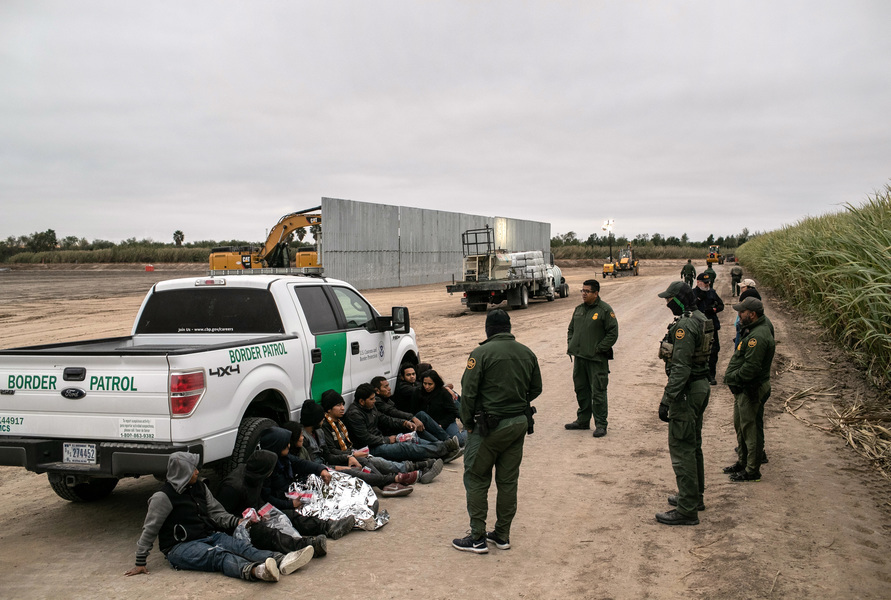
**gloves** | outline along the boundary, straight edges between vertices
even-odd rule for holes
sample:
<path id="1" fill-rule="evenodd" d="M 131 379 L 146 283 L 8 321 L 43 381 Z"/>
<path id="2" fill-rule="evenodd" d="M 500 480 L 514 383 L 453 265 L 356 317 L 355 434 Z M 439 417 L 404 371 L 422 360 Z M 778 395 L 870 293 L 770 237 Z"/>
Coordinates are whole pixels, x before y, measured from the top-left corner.
<path id="1" fill-rule="evenodd" d="M 669 422 L 669 406 L 660 403 L 658 411 L 658 415 L 660 420 L 664 422 Z"/>

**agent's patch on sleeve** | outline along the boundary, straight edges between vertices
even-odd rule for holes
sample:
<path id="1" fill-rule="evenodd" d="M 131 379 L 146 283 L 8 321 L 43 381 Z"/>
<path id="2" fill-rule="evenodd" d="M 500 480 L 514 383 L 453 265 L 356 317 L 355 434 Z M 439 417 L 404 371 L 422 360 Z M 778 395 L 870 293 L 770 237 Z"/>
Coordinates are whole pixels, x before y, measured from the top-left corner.
<path id="1" fill-rule="evenodd" d="M 467 368 L 468 370 L 472 370 L 475 366 L 476 362 L 475 358 L 469 358 L 467 364 Z"/>
<path id="2" fill-rule="evenodd" d="M 748 344 L 747 344 L 749 348 L 754 348 L 757 344 L 757 340 L 753 338 L 749 340 Z"/>
<path id="3" fill-rule="evenodd" d="M 676 332 L 675 336 L 677 340 L 680 340 L 684 339 L 685 335 L 685 331 L 684 330 L 679 328 Z"/>
<path id="4" fill-rule="evenodd" d="M 613 319 L 617 318 L 615 317 L 615 313 L 613 312 L 611 312 L 610 315 Z"/>

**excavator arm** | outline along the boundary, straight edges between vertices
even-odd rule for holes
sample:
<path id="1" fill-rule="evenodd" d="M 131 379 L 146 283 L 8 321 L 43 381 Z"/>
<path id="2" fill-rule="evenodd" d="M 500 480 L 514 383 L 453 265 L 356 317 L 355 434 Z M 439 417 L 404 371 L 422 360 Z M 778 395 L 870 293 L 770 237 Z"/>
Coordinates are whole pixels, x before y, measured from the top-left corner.
<path id="1" fill-rule="evenodd" d="M 314 225 L 320 225 L 322 221 L 321 216 L 318 212 L 322 206 L 318 206 L 283 216 L 269 233 L 263 247 L 260 251 L 258 257 L 260 261 L 264 261 L 268 267 L 274 268 L 289 267 L 290 257 L 288 253 L 288 245 L 294 232 L 301 227 L 310 227 Z"/>

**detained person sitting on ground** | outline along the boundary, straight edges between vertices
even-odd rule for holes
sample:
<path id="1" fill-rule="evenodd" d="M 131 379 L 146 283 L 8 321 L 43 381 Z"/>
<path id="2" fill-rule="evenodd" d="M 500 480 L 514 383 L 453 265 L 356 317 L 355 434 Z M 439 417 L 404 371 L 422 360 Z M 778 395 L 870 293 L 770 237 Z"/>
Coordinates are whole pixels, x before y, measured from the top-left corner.
<path id="1" fill-rule="evenodd" d="M 369 456 L 367 452 L 358 451 L 353 448 L 346 427 L 341 420 L 345 410 L 345 402 L 341 395 L 334 390 L 328 390 L 322 394 L 322 407 L 325 411 L 322 422 L 313 429 L 313 435 L 318 444 L 318 454 L 313 454 L 312 459 L 333 466 L 337 470 L 358 478 L 379 489 L 381 496 L 406 496 L 413 490 L 412 486 L 419 478 L 420 472 L 412 461 L 394 462 Z"/>
<path id="2" fill-rule="evenodd" d="M 370 383 L 374 388 L 377 396 L 375 405 L 379 412 L 400 421 L 410 421 L 414 426 L 414 430 L 421 438 L 431 442 L 446 441 L 451 437 L 429 414 L 422 410 L 414 414 L 408 413 L 398 409 L 393 401 L 390 384 L 385 376 L 375 376 Z M 383 428 L 382 432 L 386 435 L 399 432 L 403 430 L 389 431 Z"/>
<path id="3" fill-rule="evenodd" d="M 178 570 L 190 570 L 222 573 L 230 577 L 247 580 L 277 582 L 282 574 L 287 575 L 306 564 L 313 556 L 313 547 L 309 546 L 287 554 L 254 548 L 249 541 L 234 539 L 224 531 L 234 530 L 240 520 L 224 509 L 199 478 L 199 454 L 175 451 L 168 459 L 167 480 L 160 490 L 150 497 L 142 533 L 137 543 L 136 564 L 125 575 L 148 574 L 147 559 L 155 540 L 171 565 Z"/>
<path id="4" fill-rule="evenodd" d="M 360 447 L 367 446 L 373 455 L 394 461 L 420 461 L 431 458 L 442 458 L 444 462 L 448 462 L 460 455 L 461 450 L 459 440 L 455 437 L 443 442 L 429 442 L 420 438 L 413 441 L 398 442 L 395 434 L 384 436 L 380 427 L 399 428 L 406 432 L 410 431 L 410 421 L 398 421 L 379 412 L 376 407 L 376 395 L 373 387 L 369 384 L 360 384 L 354 394 L 354 401 L 346 412 L 344 418 L 352 443 Z"/>
<path id="5" fill-rule="evenodd" d="M 291 432 L 286 428 L 274 427 L 263 432 L 260 437 L 260 445 L 262 449 L 271 451 L 278 456 L 277 461 L 272 473 L 263 483 L 261 498 L 264 503 L 268 502 L 286 514 L 291 520 L 295 528 L 302 535 L 325 535 L 331 539 L 338 539 L 350 531 L 356 522 L 352 515 L 336 520 L 326 520 L 300 514 L 296 509 L 302 506 L 300 500 L 286 497 L 292 482 L 305 480 L 308 475 L 317 475 L 326 483 L 330 482 L 331 474 L 325 467 L 307 460 L 290 456 Z"/>
<path id="6" fill-rule="evenodd" d="M 242 463 L 227 475 L 220 484 L 216 495 L 218 500 L 227 512 L 236 515 L 243 514 L 246 509 L 259 510 L 265 504 L 262 500 L 262 486 L 265 479 L 271 475 L 278 457 L 272 452 L 265 450 L 256 450 L 248 458 L 247 463 Z M 298 550 L 309 545 L 313 547 L 315 559 L 327 555 L 327 539 L 325 535 L 311 536 L 296 538 L 260 521 L 251 525 L 248 530 L 252 544 L 257 548 L 287 553 Z"/>
<path id="7" fill-rule="evenodd" d="M 460 404 L 453 392 L 445 387 L 444 381 L 435 370 L 431 369 L 421 374 L 421 388 L 414 390 L 414 404 L 433 418 L 440 427 L 444 429 L 449 437 L 457 436 L 462 447 L 466 444 L 467 434 L 459 428 L 458 423 Z"/>
<path id="8" fill-rule="evenodd" d="M 416 412 L 412 405 L 413 391 L 421 385 L 417 380 L 417 369 L 415 365 L 411 363 L 403 363 L 400 367 L 397 376 L 395 391 L 392 396 L 392 400 L 398 410 L 412 414 Z"/>

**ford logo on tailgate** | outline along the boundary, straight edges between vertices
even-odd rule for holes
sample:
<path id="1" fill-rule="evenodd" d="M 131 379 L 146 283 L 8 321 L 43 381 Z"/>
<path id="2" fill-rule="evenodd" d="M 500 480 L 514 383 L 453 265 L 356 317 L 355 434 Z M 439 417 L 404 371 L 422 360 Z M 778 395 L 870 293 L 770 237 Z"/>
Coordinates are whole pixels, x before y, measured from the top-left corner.
<path id="1" fill-rule="evenodd" d="M 83 389 L 77 388 L 70 388 L 62 389 L 61 394 L 64 398 L 71 399 L 80 399 L 84 398 L 87 394 Z"/>

